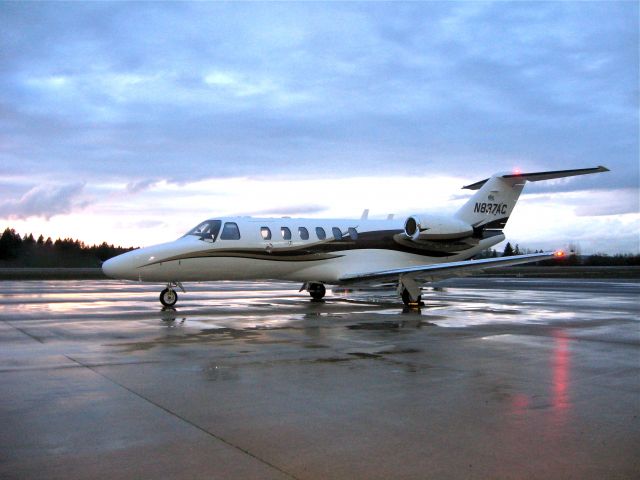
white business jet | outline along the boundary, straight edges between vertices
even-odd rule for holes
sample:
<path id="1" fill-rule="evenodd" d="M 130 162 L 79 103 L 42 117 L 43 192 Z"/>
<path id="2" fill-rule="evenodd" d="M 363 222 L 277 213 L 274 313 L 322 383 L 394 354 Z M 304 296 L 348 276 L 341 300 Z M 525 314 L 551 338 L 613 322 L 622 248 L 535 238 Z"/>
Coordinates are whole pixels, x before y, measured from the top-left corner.
<path id="1" fill-rule="evenodd" d="M 538 181 L 608 171 L 606 167 L 528 173 L 500 173 L 462 188 L 478 191 L 452 216 L 446 217 L 424 213 L 398 219 L 368 220 L 366 213 L 359 219 L 258 218 L 246 217 L 217 218 L 204 221 L 176 241 L 134 250 L 108 260 L 102 266 L 104 273 L 113 278 L 166 284 L 160 295 L 160 302 L 165 306 L 173 306 L 177 301 L 176 287 L 184 291 L 182 282 L 194 281 L 279 279 L 302 282 L 301 291 L 306 289 L 314 300 L 322 299 L 326 292 L 325 285 L 394 284 L 405 305 L 419 304 L 422 284 L 468 274 L 489 268 L 534 262 L 563 255 L 562 251 L 483 259 L 470 259 L 480 252 L 505 240 L 503 230 L 527 181 Z"/>

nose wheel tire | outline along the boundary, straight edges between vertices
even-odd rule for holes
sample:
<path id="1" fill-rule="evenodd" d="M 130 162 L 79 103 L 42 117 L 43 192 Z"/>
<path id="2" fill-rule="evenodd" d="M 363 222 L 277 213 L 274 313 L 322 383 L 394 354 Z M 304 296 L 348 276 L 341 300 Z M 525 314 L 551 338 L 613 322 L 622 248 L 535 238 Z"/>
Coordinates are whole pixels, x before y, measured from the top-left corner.
<path id="1" fill-rule="evenodd" d="M 160 294 L 159 298 L 161 303 L 166 307 L 170 307 L 176 304 L 178 297 L 177 293 L 173 289 L 165 288 Z"/>
<path id="2" fill-rule="evenodd" d="M 308 291 L 311 297 L 315 300 L 320 300 L 324 297 L 326 293 L 326 289 L 324 285 L 320 283 L 311 283 L 308 287 Z"/>

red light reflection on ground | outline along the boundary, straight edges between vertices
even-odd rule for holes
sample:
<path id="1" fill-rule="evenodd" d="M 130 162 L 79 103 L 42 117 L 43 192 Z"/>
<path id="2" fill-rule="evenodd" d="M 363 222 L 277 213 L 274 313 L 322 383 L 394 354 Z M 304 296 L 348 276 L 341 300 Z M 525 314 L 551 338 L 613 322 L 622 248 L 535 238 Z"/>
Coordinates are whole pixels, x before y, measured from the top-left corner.
<path id="1" fill-rule="evenodd" d="M 522 414 L 526 412 L 530 404 L 530 398 L 525 394 L 521 393 L 517 393 L 512 396 L 511 403 L 511 411 L 516 414 Z"/>
<path id="2" fill-rule="evenodd" d="M 553 387 L 552 396 L 552 403 L 554 411 L 559 412 L 567 409 L 569 405 L 568 385 L 569 381 L 570 357 L 569 342 L 562 331 L 554 332 L 554 347 L 552 361 L 552 383 Z"/>

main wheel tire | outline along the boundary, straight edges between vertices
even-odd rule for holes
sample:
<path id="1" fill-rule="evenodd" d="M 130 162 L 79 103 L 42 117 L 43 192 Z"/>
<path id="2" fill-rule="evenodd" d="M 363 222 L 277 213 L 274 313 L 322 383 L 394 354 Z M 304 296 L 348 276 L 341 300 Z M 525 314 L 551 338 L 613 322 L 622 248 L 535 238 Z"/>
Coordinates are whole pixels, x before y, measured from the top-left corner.
<path id="1" fill-rule="evenodd" d="M 418 296 L 415 302 L 412 302 L 410 293 L 407 289 L 403 289 L 402 294 L 401 296 L 404 304 L 407 305 L 411 305 L 420 304 L 421 302 L 421 295 Z"/>
<path id="2" fill-rule="evenodd" d="M 324 297 L 326 293 L 326 289 L 324 285 L 319 283 L 313 283 L 311 284 L 310 284 L 308 289 L 309 293 L 314 300 L 320 300 Z"/>
<path id="3" fill-rule="evenodd" d="M 170 307 L 176 304 L 178 297 L 177 293 L 173 289 L 165 288 L 160 294 L 159 298 L 161 303 L 166 307 Z"/>

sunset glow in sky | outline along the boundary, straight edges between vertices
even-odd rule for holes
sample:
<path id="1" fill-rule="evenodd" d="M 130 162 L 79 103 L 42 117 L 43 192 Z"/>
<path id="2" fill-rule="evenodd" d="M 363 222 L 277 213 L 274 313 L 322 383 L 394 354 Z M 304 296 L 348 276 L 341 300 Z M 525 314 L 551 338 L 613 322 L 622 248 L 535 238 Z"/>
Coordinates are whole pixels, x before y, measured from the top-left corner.
<path id="1" fill-rule="evenodd" d="M 551 249 L 577 243 L 583 252 L 640 252 L 638 57 L 638 2 L 277 3 L 48 3 L 2 2 L 0 14 L 0 228 L 11 227 L 22 233 L 140 246 L 172 240 L 205 218 L 236 214 L 270 216 L 357 217 L 368 207 L 372 217 L 455 211 L 471 193 L 460 188 L 502 170 L 533 171 L 606 165 L 612 172 L 528 185 L 506 228 L 507 240 L 530 249 Z"/>

